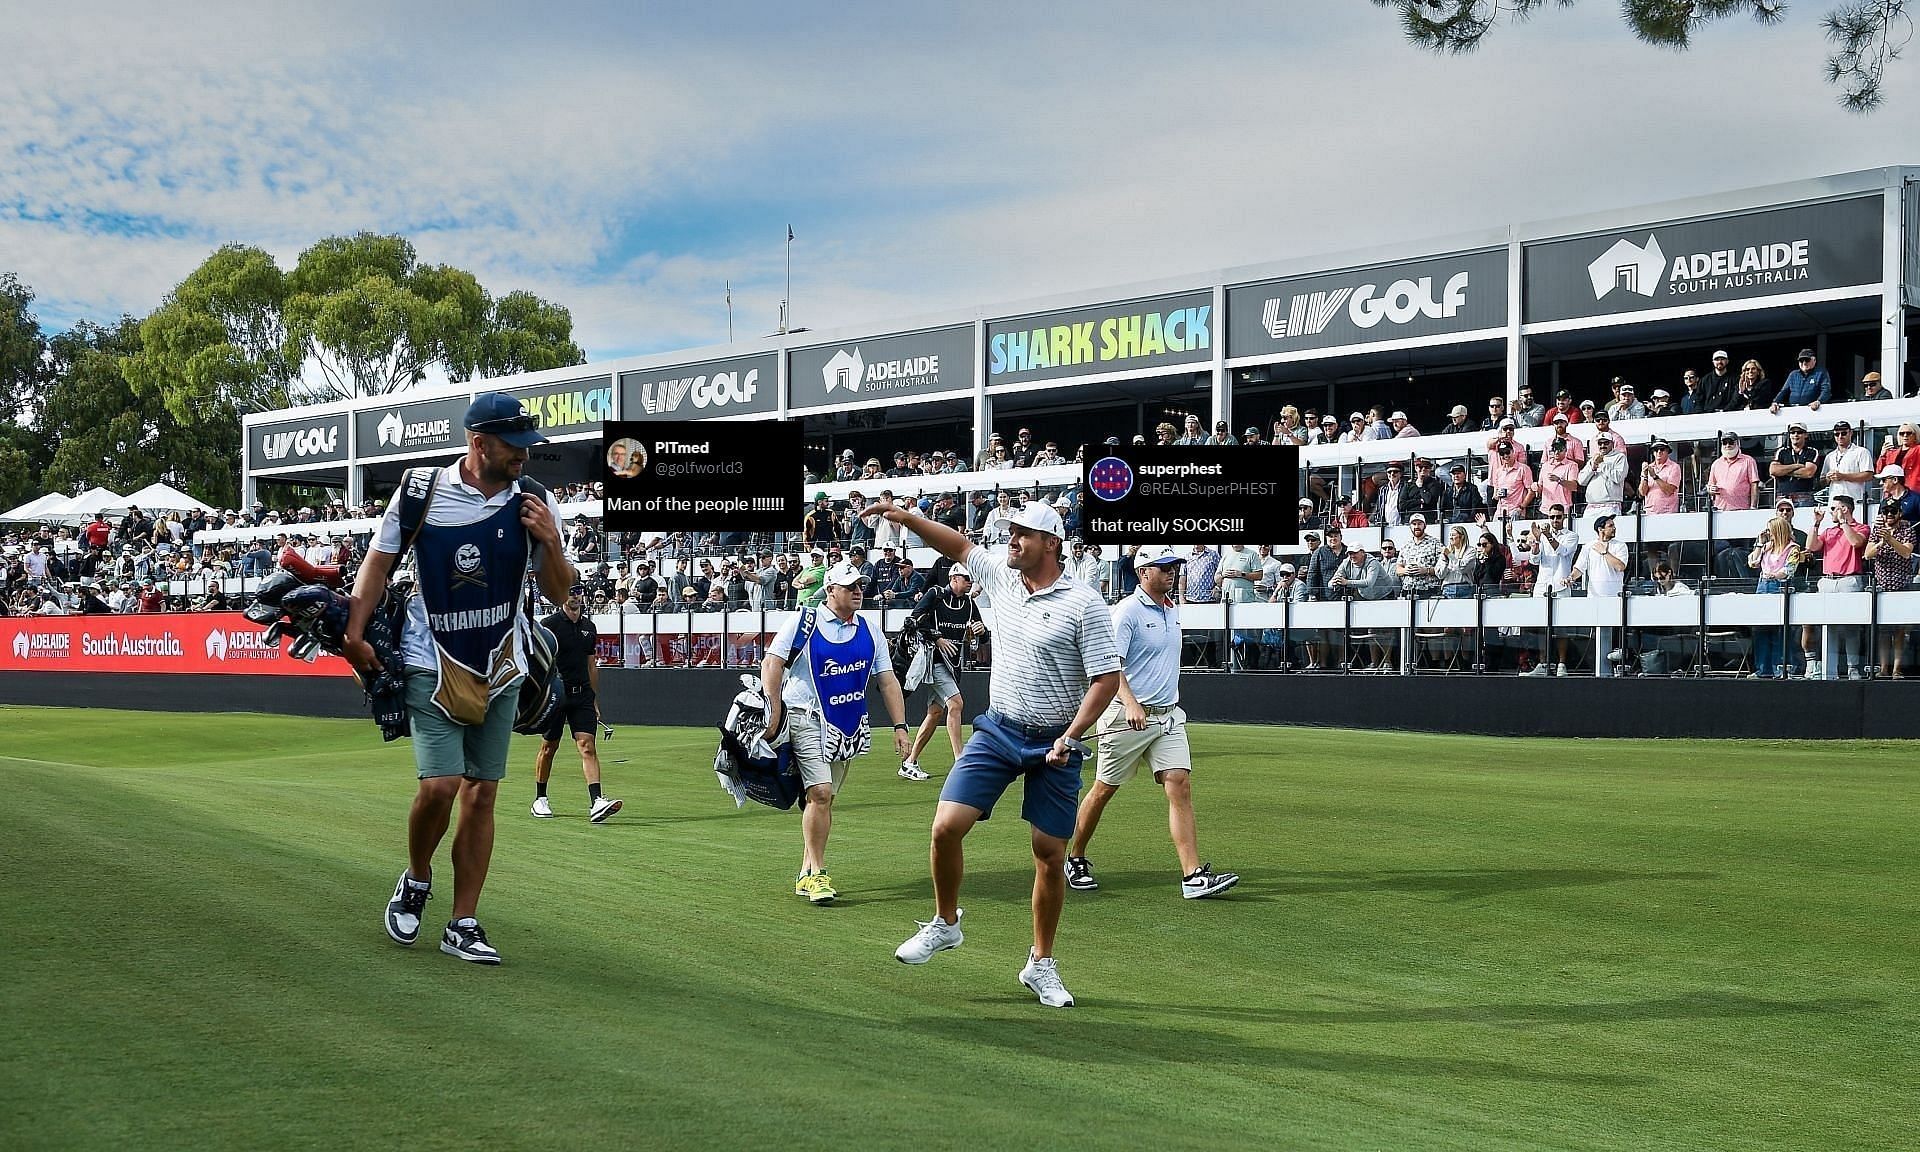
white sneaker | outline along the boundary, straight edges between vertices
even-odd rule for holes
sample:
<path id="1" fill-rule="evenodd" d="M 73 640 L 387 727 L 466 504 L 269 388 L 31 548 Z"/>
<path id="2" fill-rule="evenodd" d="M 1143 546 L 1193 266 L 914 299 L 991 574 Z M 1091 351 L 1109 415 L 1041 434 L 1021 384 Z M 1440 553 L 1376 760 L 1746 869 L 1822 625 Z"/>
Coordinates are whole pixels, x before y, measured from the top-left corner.
<path id="1" fill-rule="evenodd" d="M 913 781 L 925 781 L 930 779 L 930 775 L 921 770 L 916 761 L 910 760 L 902 763 L 897 773 L 899 777 Z"/>
<path id="2" fill-rule="evenodd" d="M 1215 873 L 1209 863 L 1204 863 L 1194 872 L 1182 878 L 1181 894 L 1184 899 L 1206 898 L 1228 890 L 1238 883 L 1239 877 L 1235 874 L 1228 872 Z"/>
<path id="3" fill-rule="evenodd" d="M 590 805 L 589 820 L 593 823 L 602 823 L 622 809 L 622 801 L 604 796 L 594 801 Z"/>
<path id="4" fill-rule="evenodd" d="M 1558 677 L 1564 677 L 1568 675 L 1568 666 L 1564 663 L 1558 663 L 1555 669 L 1554 675 Z"/>
<path id="5" fill-rule="evenodd" d="M 963 910 L 957 910 L 954 924 L 949 924 L 938 915 L 928 922 L 919 922 L 919 930 L 896 950 L 896 959 L 907 964 L 925 964 L 936 952 L 956 948 L 963 943 L 963 935 L 957 921 L 963 917 Z"/>
<path id="6" fill-rule="evenodd" d="M 1805 665 L 1805 679 L 1821 679 L 1823 670 L 1821 660 L 1808 658 Z"/>
<path id="7" fill-rule="evenodd" d="M 552 818 L 554 814 L 550 806 L 548 797 L 542 796 L 536 798 L 531 808 L 531 815 L 538 818 Z"/>
<path id="8" fill-rule="evenodd" d="M 1074 998 L 1065 988 L 1059 976 L 1054 958 L 1037 958 L 1031 948 L 1027 962 L 1018 975 L 1020 982 L 1036 994 L 1042 1004 L 1051 1007 L 1070 1007 L 1074 1005 Z"/>
<path id="9" fill-rule="evenodd" d="M 1549 664 L 1543 662 L 1535 665 L 1531 670 L 1521 675 L 1530 676 L 1546 676 L 1550 675 L 1552 670 Z"/>

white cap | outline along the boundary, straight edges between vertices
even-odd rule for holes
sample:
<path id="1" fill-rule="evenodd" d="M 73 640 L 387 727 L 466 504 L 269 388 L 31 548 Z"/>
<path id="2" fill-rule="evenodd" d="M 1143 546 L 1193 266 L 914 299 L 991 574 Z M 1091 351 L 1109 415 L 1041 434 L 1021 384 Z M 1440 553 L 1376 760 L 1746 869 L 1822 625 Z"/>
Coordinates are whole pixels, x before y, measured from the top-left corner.
<path id="1" fill-rule="evenodd" d="M 1497 427 L 1501 429 L 1512 428 L 1517 428 L 1517 421 L 1510 417 L 1505 417 L 1500 420 Z"/>
<path id="2" fill-rule="evenodd" d="M 949 577 L 956 576 L 962 576 L 971 579 L 970 571 L 963 563 L 954 563 L 949 569 Z"/>
<path id="3" fill-rule="evenodd" d="M 1409 419 L 1403 411 L 1396 410 L 1390 415 L 1389 420 L 1399 420 L 1404 421 Z"/>
<path id="4" fill-rule="evenodd" d="M 1025 505 L 1010 517 L 1010 523 L 1028 529 L 1053 535 L 1064 540 L 1065 535 L 1064 526 L 1060 517 L 1051 507 L 1040 501 L 1035 501 Z"/>
<path id="5" fill-rule="evenodd" d="M 1712 354 L 1711 359 L 1731 359 L 1725 350 L 1717 350 Z"/>
<path id="6" fill-rule="evenodd" d="M 1134 565 L 1136 569 L 1157 565 L 1183 564 L 1185 558 L 1181 556 L 1170 546 L 1160 546 L 1149 548 L 1143 548 L 1135 556 Z"/>
<path id="7" fill-rule="evenodd" d="M 865 582 L 866 577 L 863 571 L 850 563 L 843 563 L 833 567 L 825 575 L 825 586 L 848 586 L 859 585 Z"/>
<path id="8" fill-rule="evenodd" d="M 1898 465 L 1891 464 L 1884 467 L 1876 474 L 1876 478 L 1881 479 L 1893 478 L 1904 480 L 1905 474 L 1902 468 Z"/>

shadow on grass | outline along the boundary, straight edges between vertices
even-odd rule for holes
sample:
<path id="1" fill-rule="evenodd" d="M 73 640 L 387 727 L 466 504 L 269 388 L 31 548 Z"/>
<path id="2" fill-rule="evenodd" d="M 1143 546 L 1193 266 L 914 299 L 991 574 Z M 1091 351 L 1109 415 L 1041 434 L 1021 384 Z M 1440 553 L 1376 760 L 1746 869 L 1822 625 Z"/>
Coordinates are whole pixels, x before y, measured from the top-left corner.
<path id="1" fill-rule="evenodd" d="M 1309 1009 L 1159 1004 L 1149 1006 L 1152 1012 L 1227 1020 L 1304 1025 L 1440 1023 L 1515 1025 L 1548 1024 L 1608 1024 L 1653 1021 L 1768 1018 L 1796 1016 L 1842 1015 L 1885 1007 L 1877 1002 L 1858 998 L 1833 998 L 1803 1001 L 1772 1000 L 1735 994 L 1701 992 L 1636 1001 L 1581 1003 L 1511 1003 L 1347 1009 Z"/>
<path id="2" fill-rule="evenodd" d="M 1538 868 L 1530 869 L 1467 869 L 1349 872 L 1299 872 L 1243 879 L 1238 886 L 1204 903 L 1278 902 L 1303 897 L 1357 893 L 1393 893 L 1440 896 L 1447 901 L 1468 901 L 1537 890 L 1645 882 L 1706 881 L 1718 879 L 1719 874 L 1706 872 L 1644 872 L 1610 869 Z M 1097 901 L 1107 896 L 1141 893 L 1151 897 L 1177 897 L 1179 881 L 1176 867 L 1160 870 L 1095 870 L 1101 888 L 1095 893 L 1068 893 L 1070 902 Z M 967 870 L 962 898 L 1024 900 L 1030 895 L 1033 876 L 1030 866 L 1011 869 L 1000 867 Z M 930 881 L 923 875 L 902 883 L 862 888 L 873 901 L 924 900 L 930 895 Z"/>
<path id="3" fill-rule="evenodd" d="M 1151 1023 L 1116 1020 L 1095 1010 L 1036 1014 L 1039 1008 L 1016 1016 L 906 1017 L 897 1027 L 939 1040 L 981 1045 L 1055 1062 L 1063 1057 L 1103 1064 L 1165 1064 L 1210 1067 L 1255 1065 L 1264 1068 L 1358 1076 L 1439 1077 L 1599 1087 L 1633 1087 L 1658 1083 L 1658 1077 L 1530 1067 L 1516 1062 L 1459 1056 L 1432 1056 L 1395 1053 L 1329 1051 L 1298 1046 L 1263 1044 L 1236 1036 Z M 1164 1012 L 1164 1006 L 1152 1006 L 1149 1011 Z"/>
<path id="4" fill-rule="evenodd" d="M 1703 881 L 1719 879 L 1719 874 L 1706 872 L 1643 872 L 1628 869 L 1548 868 L 1404 870 L 1349 872 L 1316 871 L 1284 873 L 1277 876 L 1244 879 L 1232 896 L 1242 900 L 1274 900 L 1304 896 L 1375 892 L 1441 896 L 1450 901 L 1467 901 L 1536 890 L 1644 882 Z M 1124 890 L 1128 876 L 1141 876 L 1143 883 L 1164 884 L 1164 876 L 1157 873 L 1117 874 L 1114 888 Z M 1109 885 L 1106 877 L 1102 877 L 1103 888 Z"/>

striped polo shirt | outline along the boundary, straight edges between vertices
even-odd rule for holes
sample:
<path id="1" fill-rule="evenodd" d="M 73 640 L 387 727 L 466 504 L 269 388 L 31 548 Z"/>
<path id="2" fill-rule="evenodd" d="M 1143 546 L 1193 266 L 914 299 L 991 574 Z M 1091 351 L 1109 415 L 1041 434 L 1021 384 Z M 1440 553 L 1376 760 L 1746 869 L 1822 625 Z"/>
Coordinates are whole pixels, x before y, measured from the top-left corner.
<path id="1" fill-rule="evenodd" d="M 986 549 L 975 545 L 964 560 L 976 585 L 987 596 L 995 614 L 989 704 L 993 710 L 1016 722 L 1036 726 L 1066 725 L 1074 718 L 1091 678 L 1121 669 L 1108 610 L 1097 592 L 1065 572 L 1050 586 L 1029 593 L 1022 576 Z"/>

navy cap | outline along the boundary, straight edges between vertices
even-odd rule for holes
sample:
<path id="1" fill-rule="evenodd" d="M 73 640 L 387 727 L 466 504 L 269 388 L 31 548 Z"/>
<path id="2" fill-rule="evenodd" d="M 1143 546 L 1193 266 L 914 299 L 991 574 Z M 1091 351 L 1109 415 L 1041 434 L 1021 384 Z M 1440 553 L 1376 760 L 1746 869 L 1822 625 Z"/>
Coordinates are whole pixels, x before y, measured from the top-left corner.
<path id="1" fill-rule="evenodd" d="M 585 584 L 580 582 L 576 582 L 571 585 L 569 590 L 570 594 L 582 594 L 587 590 Z"/>
<path id="2" fill-rule="evenodd" d="M 547 442 L 547 438 L 540 434 L 538 417 L 524 411 L 518 399 L 499 392 L 488 392 L 477 395 L 465 414 L 464 425 L 468 430 L 496 436 L 513 447 L 524 448 Z"/>

